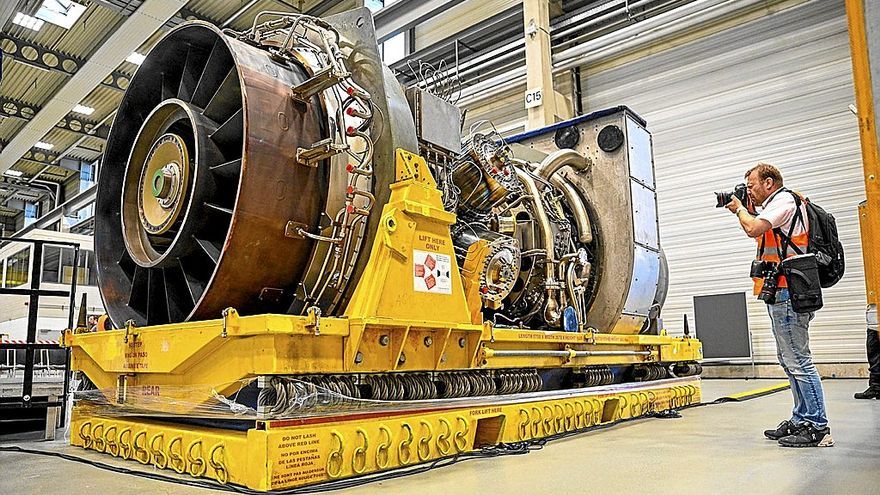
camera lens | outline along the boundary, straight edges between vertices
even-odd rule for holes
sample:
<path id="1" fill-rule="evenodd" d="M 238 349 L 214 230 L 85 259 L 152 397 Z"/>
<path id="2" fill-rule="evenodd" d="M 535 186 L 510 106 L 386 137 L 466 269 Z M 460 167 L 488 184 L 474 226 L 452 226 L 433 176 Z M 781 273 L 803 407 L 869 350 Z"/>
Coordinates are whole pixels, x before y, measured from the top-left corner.
<path id="1" fill-rule="evenodd" d="M 732 200 L 732 192 L 715 192 L 717 204 L 716 205 L 717 208 L 724 207 Z"/>

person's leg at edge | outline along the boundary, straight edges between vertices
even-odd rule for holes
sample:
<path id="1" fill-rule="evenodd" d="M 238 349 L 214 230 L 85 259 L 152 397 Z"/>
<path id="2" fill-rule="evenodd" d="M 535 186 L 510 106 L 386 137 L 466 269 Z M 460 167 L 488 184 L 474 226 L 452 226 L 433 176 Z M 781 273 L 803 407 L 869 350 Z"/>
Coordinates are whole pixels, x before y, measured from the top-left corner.
<path id="1" fill-rule="evenodd" d="M 869 367 L 869 381 L 868 388 L 863 392 L 857 393 L 853 396 L 857 399 L 880 399 L 880 332 L 869 327 L 867 330 L 866 341 L 866 350 Z"/>

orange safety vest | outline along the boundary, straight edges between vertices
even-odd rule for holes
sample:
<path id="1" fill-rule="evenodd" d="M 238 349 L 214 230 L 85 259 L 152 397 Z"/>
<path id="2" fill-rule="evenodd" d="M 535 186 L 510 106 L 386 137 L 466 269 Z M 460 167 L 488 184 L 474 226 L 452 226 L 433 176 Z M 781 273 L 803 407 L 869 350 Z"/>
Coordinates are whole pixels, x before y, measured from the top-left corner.
<path id="1" fill-rule="evenodd" d="M 779 263 L 781 260 L 780 255 L 782 238 L 775 233 L 775 229 L 770 229 L 763 234 L 761 238 L 756 238 L 758 245 L 757 259 Z M 785 257 L 789 258 L 798 254 L 792 246 L 797 246 L 802 253 L 806 253 L 809 241 L 809 232 L 805 228 L 803 233 L 791 236 L 791 242 L 788 246 Z M 761 291 L 764 282 L 763 278 L 753 278 L 754 286 L 754 295 L 758 295 Z M 779 276 L 777 283 L 777 288 L 787 288 L 788 284 L 785 276 Z M 802 214 L 801 218 L 796 222 L 802 222 L 806 227 L 806 216 Z M 800 194 L 794 193 L 799 195 L 803 203 L 804 199 Z M 780 191 L 781 194 L 789 191 Z M 782 233 L 787 235 L 787 232 Z"/>

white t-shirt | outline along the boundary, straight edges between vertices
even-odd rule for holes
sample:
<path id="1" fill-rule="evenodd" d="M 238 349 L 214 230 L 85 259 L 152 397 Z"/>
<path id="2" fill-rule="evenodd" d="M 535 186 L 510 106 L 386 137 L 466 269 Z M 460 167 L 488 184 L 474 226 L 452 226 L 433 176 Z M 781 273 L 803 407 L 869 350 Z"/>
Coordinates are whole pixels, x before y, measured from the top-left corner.
<path id="1" fill-rule="evenodd" d="M 766 220 L 770 223 L 772 228 L 779 228 L 783 234 L 788 235 L 794 215 L 796 204 L 793 196 L 791 192 L 779 189 L 766 199 L 761 208 L 757 218 Z M 798 220 L 792 233 L 792 236 L 798 235 L 804 233 L 809 227 L 805 202 L 802 201 L 800 205 L 802 222 Z"/>

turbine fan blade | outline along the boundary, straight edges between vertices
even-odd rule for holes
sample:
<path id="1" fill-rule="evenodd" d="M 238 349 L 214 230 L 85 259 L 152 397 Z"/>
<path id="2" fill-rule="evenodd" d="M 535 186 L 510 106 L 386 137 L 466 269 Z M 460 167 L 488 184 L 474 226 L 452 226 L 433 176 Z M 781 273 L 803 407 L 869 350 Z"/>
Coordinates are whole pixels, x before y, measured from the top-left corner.
<path id="1" fill-rule="evenodd" d="M 234 159 L 240 158 L 242 152 L 241 148 L 243 137 L 243 110 L 240 109 L 228 119 L 214 132 L 210 135 L 210 139 L 218 146 L 225 157 Z"/>
<path id="2" fill-rule="evenodd" d="M 203 108 L 208 104 L 209 100 L 215 93 L 228 74 L 231 67 L 234 72 L 234 62 L 230 53 L 223 40 L 218 38 L 215 42 L 205 64 L 204 68 L 192 96 L 191 102 L 198 107 Z"/>
<path id="3" fill-rule="evenodd" d="M 221 250 L 217 243 L 209 240 L 196 238 L 194 237 L 197 243 L 213 262 L 216 265 L 219 261 Z"/>
<path id="4" fill-rule="evenodd" d="M 149 270 L 140 266 L 136 266 L 132 281 L 131 288 L 129 293 L 128 306 L 139 314 L 146 317 L 148 308 L 149 276 Z"/>
<path id="5" fill-rule="evenodd" d="M 241 172 L 241 165 L 242 161 L 241 158 L 210 167 L 211 172 L 221 177 L 231 179 L 237 179 Z"/>
<path id="6" fill-rule="evenodd" d="M 170 321 L 168 310 L 167 298 L 165 288 L 165 279 L 163 270 L 155 268 L 148 270 L 149 278 L 149 288 L 147 304 L 147 324 L 150 325 L 164 324 Z"/>
<path id="7" fill-rule="evenodd" d="M 134 278 L 137 265 L 130 256 L 126 250 L 123 250 L 120 258 L 117 263 L 124 273 L 128 278 L 131 282 Z"/>
<path id="8" fill-rule="evenodd" d="M 205 67 L 204 64 L 206 60 L 207 56 L 203 51 L 191 46 L 187 54 L 177 95 L 178 98 L 184 101 L 190 101 L 195 90 L 198 82 Z"/>
<path id="9" fill-rule="evenodd" d="M 162 80 L 161 97 L 162 101 L 167 99 L 176 97 L 177 91 L 178 86 L 179 88 L 179 77 L 174 77 L 173 75 L 163 72 L 162 75 Z"/>
<path id="10" fill-rule="evenodd" d="M 215 211 L 219 212 L 232 216 L 233 214 L 233 210 L 229 208 L 224 207 L 217 204 L 205 202 L 205 206 Z"/>
<path id="11" fill-rule="evenodd" d="M 203 114 L 209 118 L 216 122 L 224 122 L 238 110 L 242 108 L 240 83 L 237 70 L 234 66 L 229 71 L 217 90 L 205 106 Z"/>
<path id="12" fill-rule="evenodd" d="M 205 283 L 198 278 L 186 268 L 185 268 L 183 259 L 181 257 L 178 261 L 179 268 L 185 284 L 186 291 L 189 295 L 193 305 L 200 299 L 205 289 Z"/>
<path id="13" fill-rule="evenodd" d="M 178 265 L 170 267 L 164 268 L 163 272 L 165 280 L 165 295 L 168 311 L 169 321 L 183 321 L 186 317 L 193 309 L 196 301 L 190 291 L 178 258 Z"/>

